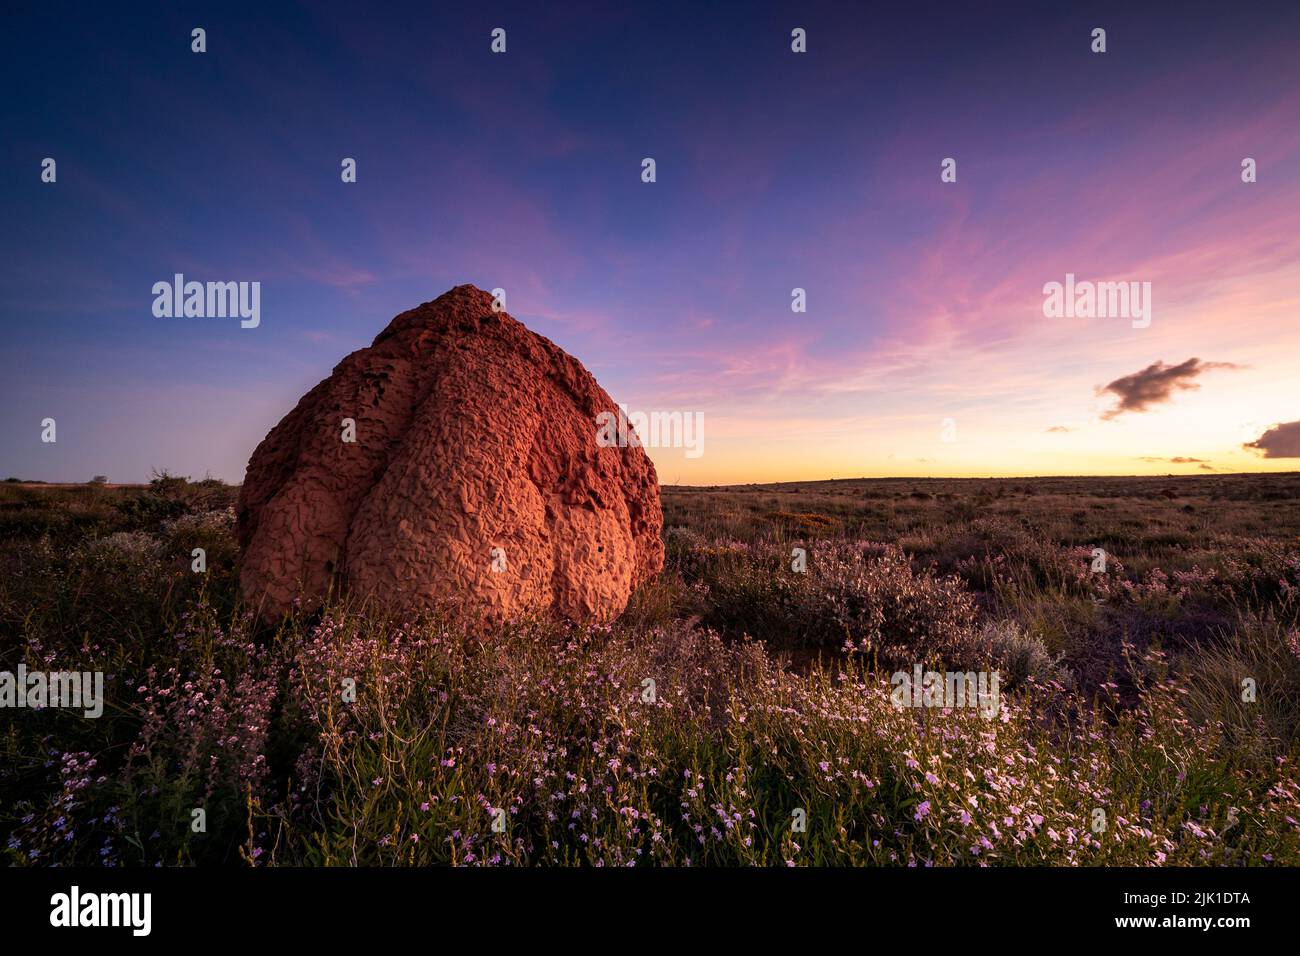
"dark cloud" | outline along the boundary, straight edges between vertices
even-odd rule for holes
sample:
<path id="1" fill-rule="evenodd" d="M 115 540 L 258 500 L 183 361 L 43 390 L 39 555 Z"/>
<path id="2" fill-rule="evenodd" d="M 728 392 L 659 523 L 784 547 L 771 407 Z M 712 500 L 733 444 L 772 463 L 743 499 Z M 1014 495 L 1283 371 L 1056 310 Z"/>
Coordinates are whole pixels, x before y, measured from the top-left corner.
<path id="1" fill-rule="evenodd" d="M 1184 464 L 1185 463 L 1203 463 L 1207 461 L 1198 458 L 1178 456 L 1174 457 L 1163 457 L 1143 456 L 1139 459 L 1150 462 L 1164 462 Z"/>
<path id="2" fill-rule="evenodd" d="M 1300 458 L 1300 421 L 1273 425 L 1253 442 L 1245 443 L 1243 447 L 1262 452 L 1264 458 Z"/>
<path id="3" fill-rule="evenodd" d="M 1102 414 L 1102 418 L 1110 420 L 1126 412 L 1142 412 L 1170 400 L 1176 390 L 1193 390 L 1201 387 L 1192 380 L 1204 372 L 1213 369 L 1234 369 L 1239 366 L 1224 362 L 1202 362 L 1197 358 L 1193 357 L 1178 365 L 1167 365 L 1161 360 L 1138 372 L 1117 379 L 1098 390 L 1098 394 L 1113 393 L 1118 399 L 1116 406 Z"/>

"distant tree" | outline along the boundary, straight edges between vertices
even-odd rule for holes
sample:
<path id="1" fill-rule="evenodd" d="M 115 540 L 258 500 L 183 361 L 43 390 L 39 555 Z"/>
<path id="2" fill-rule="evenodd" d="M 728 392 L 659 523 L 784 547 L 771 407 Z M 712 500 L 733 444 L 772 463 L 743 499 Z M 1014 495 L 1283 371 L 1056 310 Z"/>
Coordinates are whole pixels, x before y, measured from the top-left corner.
<path id="1" fill-rule="evenodd" d="M 95 475 L 91 480 L 91 484 L 107 484 L 109 480 L 107 475 Z"/>

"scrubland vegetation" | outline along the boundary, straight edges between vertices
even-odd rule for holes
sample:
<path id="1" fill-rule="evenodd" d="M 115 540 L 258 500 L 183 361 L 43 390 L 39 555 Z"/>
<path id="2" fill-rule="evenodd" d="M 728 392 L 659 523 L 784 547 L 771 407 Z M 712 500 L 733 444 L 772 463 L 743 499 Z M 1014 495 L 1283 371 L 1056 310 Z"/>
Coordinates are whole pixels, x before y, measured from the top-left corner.
<path id="1" fill-rule="evenodd" d="M 238 600 L 231 487 L 162 476 L 148 487 L 0 485 L 0 669 L 104 671 L 107 703 L 97 721 L 70 710 L 0 710 L 0 837 L 12 865 L 1020 865 L 1300 865 L 1300 506 L 1300 475 L 1167 478 L 844 481 L 718 489 L 664 488 L 666 568 L 608 628 L 524 620 L 491 629 L 441 618 L 393 622 L 341 600 L 318 612 L 260 624 Z M 969 707 L 898 708 L 891 698 L 891 674 L 918 666 L 939 671 L 997 671 L 1001 692 L 995 717 Z M 206 573 L 191 571 L 193 548 L 206 549 Z M 1097 548 L 1107 555 L 1105 571 L 1092 570 Z"/>

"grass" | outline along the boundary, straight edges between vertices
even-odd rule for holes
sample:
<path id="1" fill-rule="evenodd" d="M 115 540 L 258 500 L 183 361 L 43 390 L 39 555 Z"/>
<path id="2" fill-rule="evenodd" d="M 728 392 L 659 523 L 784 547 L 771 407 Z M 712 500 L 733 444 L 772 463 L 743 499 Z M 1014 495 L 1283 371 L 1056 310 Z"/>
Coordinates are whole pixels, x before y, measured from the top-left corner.
<path id="1" fill-rule="evenodd" d="M 0 710 L 0 836 L 14 865 L 1257 865 L 1300 863 L 1300 784 L 1295 767 L 1300 710 L 1300 475 L 1169 478 L 843 481 L 709 489 L 664 488 L 666 566 L 610 628 L 525 620 L 490 628 L 442 617 L 390 622 L 340 599 L 318 613 L 259 623 L 238 601 L 231 487 L 161 476 L 148 487 L 0 485 L 0 669 L 103 670 L 108 704 L 98 721 L 67 710 Z M 922 669 L 997 672 L 1001 691 L 993 720 L 972 707 L 895 707 L 893 674 Z M 192 571 L 193 548 L 205 549 L 206 571 Z M 1091 570 L 1095 548 L 1106 551 L 1106 571 Z"/>

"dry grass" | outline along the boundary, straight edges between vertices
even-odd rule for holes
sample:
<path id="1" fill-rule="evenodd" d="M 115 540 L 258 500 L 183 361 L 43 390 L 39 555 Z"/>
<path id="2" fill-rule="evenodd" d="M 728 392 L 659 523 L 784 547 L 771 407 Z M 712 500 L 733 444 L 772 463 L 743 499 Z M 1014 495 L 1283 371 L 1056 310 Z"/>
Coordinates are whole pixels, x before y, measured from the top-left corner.
<path id="1" fill-rule="evenodd" d="M 13 864 L 111 863 L 667 865 L 1300 863 L 1300 553 L 1297 475 L 1010 481 L 861 480 L 719 489 L 664 489 L 667 565 L 608 629 L 522 621 L 486 632 L 437 618 L 389 623 L 339 603 L 321 613 L 258 626 L 239 606 L 230 515 L 234 488 L 162 477 L 147 488 L 0 486 L 0 666 L 105 671 L 109 706 L 97 722 L 63 711 L 0 711 L 0 834 Z M 889 676 L 914 666 L 997 671 L 1003 683 L 995 720 L 969 708 L 897 708 Z M 191 574 L 187 558 L 196 541 L 209 551 L 208 573 Z M 208 832 L 191 832 L 193 808 L 207 809 Z M 1090 569 L 1094 547 L 1109 555 L 1105 572 Z"/>

